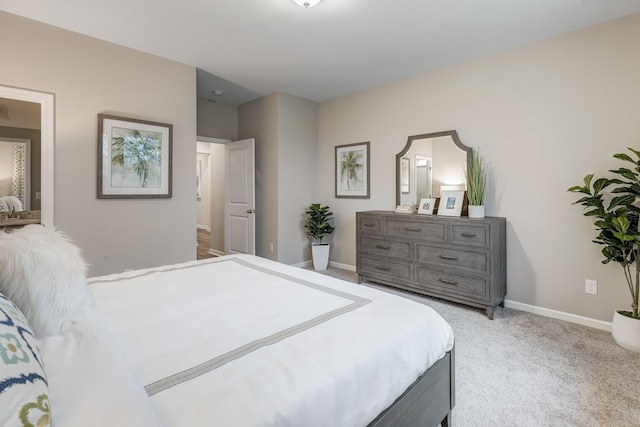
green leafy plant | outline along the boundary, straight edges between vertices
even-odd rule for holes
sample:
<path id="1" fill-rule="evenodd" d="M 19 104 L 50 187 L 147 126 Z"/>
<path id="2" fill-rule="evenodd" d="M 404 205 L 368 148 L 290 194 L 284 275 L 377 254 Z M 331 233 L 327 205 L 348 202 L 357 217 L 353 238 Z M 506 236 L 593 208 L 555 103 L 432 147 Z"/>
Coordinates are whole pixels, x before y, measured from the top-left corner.
<path id="1" fill-rule="evenodd" d="M 465 174 L 467 191 L 468 203 L 473 206 L 480 206 L 484 205 L 486 181 L 486 165 L 484 157 L 482 157 L 479 151 L 476 151 L 467 162 L 467 170 Z"/>
<path id="2" fill-rule="evenodd" d="M 307 216 L 307 220 L 305 226 L 307 229 L 307 234 L 319 243 L 321 243 L 324 237 L 332 233 L 335 229 L 331 224 L 333 213 L 329 210 L 329 206 L 322 206 L 321 204 L 315 203 L 316 204 L 311 204 L 306 212 Z"/>
<path id="3" fill-rule="evenodd" d="M 638 261 L 638 246 L 640 242 L 640 233 L 638 229 L 640 209 L 635 203 L 640 194 L 640 151 L 628 148 L 635 155 L 635 159 L 627 154 L 622 153 L 614 154 L 614 158 L 631 163 L 632 167 L 622 167 L 608 171 L 616 174 L 617 178 L 598 178 L 594 180 L 594 174 L 589 174 L 583 179 L 584 185 L 571 187 L 566 191 L 585 194 L 573 204 L 581 204 L 586 209 L 585 216 L 593 217 L 597 235 L 593 242 L 597 244 L 603 245 L 602 252 L 605 258 L 601 263 L 606 264 L 612 261 L 617 263 L 623 268 L 625 277 L 632 297 L 631 311 L 619 310 L 620 314 L 640 320 L 638 308 L 640 289 L 640 265 Z M 609 202 L 605 202 L 605 196 L 609 192 L 611 196 Z"/>

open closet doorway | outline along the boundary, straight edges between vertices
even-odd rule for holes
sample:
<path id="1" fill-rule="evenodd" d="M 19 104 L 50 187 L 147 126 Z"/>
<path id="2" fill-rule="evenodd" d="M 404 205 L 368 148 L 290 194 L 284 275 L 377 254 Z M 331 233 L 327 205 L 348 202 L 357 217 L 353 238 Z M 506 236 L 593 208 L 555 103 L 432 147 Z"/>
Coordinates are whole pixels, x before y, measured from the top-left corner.
<path id="1" fill-rule="evenodd" d="M 233 253 L 244 253 L 255 254 L 255 146 L 253 139 L 232 142 L 225 139 L 198 137 L 196 164 L 198 259 Z"/>

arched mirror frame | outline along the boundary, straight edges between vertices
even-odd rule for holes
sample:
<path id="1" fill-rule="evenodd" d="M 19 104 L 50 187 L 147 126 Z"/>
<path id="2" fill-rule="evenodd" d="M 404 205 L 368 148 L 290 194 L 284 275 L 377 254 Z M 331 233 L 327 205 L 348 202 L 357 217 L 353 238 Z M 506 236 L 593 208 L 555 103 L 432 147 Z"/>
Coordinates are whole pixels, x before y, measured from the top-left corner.
<path id="1" fill-rule="evenodd" d="M 54 95 L 50 93 L 39 92 L 30 90 L 0 85 L 0 98 L 5 98 L 28 102 L 39 103 L 41 107 L 41 180 L 41 221 L 44 226 L 50 228 L 54 226 Z"/>
<path id="2" fill-rule="evenodd" d="M 409 136 L 406 144 L 402 151 L 396 155 L 396 205 L 400 205 L 402 196 L 401 189 L 401 160 L 410 150 L 414 141 L 432 138 L 437 138 L 450 136 L 455 145 L 461 150 L 465 152 L 467 156 L 467 161 L 471 161 L 473 157 L 473 152 L 472 148 L 465 145 L 460 141 L 456 130 L 445 131 L 432 133 Z"/>

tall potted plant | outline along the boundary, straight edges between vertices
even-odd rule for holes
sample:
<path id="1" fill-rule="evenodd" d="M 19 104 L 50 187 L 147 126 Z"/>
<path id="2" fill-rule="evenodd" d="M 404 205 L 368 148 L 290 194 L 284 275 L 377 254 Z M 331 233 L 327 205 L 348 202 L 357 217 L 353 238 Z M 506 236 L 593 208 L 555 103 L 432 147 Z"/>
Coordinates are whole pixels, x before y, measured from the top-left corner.
<path id="1" fill-rule="evenodd" d="M 328 243 L 324 243 L 322 240 L 336 229 L 331 224 L 333 219 L 332 217 L 333 213 L 329 210 L 329 206 L 323 206 L 318 203 L 310 205 L 306 212 L 307 216 L 305 227 L 307 230 L 307 234 L 313 238 L 312 245 L 312 255 L 314 270 L 319 271 L 326 270 L 328 264 L 330 247 Z"/>
<path id="2" fill-rule="evenodd" d="M 586 209 L 585 216 L 594 218 L 597 234 L 593 242 L 602 246 L 603 265 L 612 261 L 621 265 L 631 296 L 631 310 L 615 310 L 613 319 L 612 332 L 615 340 L 621 347 L 640 353 L 640 316 L 638 308 L 640 289 L 640 264 L 638 260 L 640 237 L 639 225 L 640 209 L 635 203 L 640 195 L 640 151 L 629 148 L 635 157 L 622 153 L 614 154 L 614 158 L 630 163 L 632 166 L 609 170 L 617 176 L 613 178 L 598 178 L 594 180 L 594 175 L 590 174 L 585 177 L 583 186 L 573 186 L 567 191 L 585 195 L 573 204 L 581 204 Z M 607 204 L 604 195 L 611 192 L 611 199 Z"/>
<path id="3" fill-rule="evenodd" d="M 468 200 L 468 216 L 474 218 L 485 218 L 485 208 L 484 204 L 485 200 L 486 174 L 486 165 L 485 160 L 481 155 L 479 151 L 476 151 L 467 162 L 467 170 L 465 175 L 466 179 L 467 194 Z"/>

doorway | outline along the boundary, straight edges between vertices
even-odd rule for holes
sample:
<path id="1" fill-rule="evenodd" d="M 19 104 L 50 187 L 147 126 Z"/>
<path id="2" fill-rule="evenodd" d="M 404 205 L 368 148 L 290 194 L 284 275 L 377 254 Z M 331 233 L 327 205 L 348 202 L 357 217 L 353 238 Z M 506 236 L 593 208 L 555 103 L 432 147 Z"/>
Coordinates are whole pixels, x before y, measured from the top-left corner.
<path id="1" fill-rule="evenodd" d="M 233 253 L 242 253 L 255 254 L 255 141 L 251 139 L 233 142 L 223 139 L 199 137 L 197 143 L 196 172 L 198 259 Z"/>
<path id="2" fill-rule="evenodd" d="M 226 139 L 198 137 L 197 146 L 196 171 L 197 209 L 198 259 L 216 256 L 224 255 L 224 144 L 231 141 Z M 201 247 L 206 245 L 206 250 Z"/>

